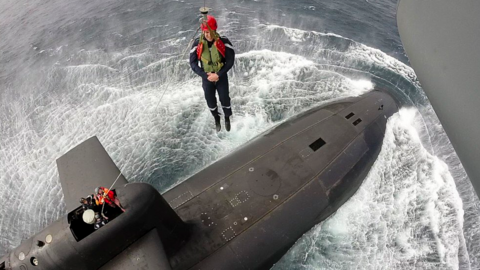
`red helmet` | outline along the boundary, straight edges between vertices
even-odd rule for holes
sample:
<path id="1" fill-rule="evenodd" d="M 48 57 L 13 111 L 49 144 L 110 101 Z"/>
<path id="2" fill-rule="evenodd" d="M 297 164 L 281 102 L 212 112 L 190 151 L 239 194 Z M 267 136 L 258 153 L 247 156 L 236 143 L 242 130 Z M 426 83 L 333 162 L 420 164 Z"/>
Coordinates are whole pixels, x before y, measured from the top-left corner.
<path id="1" fill-rule="evenodd" d="M 213 16 L 209 15 L 207 15 L 207 23 L 211 30 L 216 30 L 217 28 L 217 24 L 216 20 Z M 202 21 L 201 27 L 202 31 L 204 31 L 208 30 L 208 27 Z"/>

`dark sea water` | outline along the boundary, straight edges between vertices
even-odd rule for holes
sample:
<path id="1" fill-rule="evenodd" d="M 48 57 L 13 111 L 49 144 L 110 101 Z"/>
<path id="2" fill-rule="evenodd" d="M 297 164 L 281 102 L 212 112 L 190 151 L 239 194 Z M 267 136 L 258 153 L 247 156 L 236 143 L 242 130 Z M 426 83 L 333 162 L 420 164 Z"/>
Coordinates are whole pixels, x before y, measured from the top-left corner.
<path id="1" fill-rule="evenodd" d="M 66 210 L 54 160 L 91 136 L 97 136 L 130 182 L 149 182 L 162 193 L 262 132 L 307 109 L 335 99 L 362 94 L 376 87 L 387 89 L 402 101 L 403 108 L 389 120 L 382 152 L 361 188 L 337 213 L 305 234 L 273 268 L 282 269 L 480 269 L 480 203 L 452 147 L 420 86 L 403 50 L 396 26 L 396 1 L 363 1 L 357 0 L 321 1 L 207 1 L 218 21 L 220 33 L 229 37 L 236 49 L 237 57 L 234 69 L 230 72 L 231 94 L 234 113 L 232 132 L 216 134 L 203 97 L 200 79 L 190 71 L 186 57 L 179 59 L 199 23 L 198 9 L 204 1 L 42 0 L 0 0 L 0 206 L 0 256 L 63 215 Z"/>

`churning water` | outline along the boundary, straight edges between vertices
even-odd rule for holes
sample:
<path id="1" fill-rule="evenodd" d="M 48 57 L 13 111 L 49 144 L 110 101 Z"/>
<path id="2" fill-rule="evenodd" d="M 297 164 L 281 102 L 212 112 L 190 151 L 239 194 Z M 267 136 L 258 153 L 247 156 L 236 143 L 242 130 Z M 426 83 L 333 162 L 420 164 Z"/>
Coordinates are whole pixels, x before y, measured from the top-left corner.
<path id="1" fill-rule="evenodd" d="M 345 97 L 359 95 L 378 87 L 387 89 L 402 101 L 404 107 L 389 120 L 382 150 L 377 161 L 357 193 L 331 217 L 304 235 L 273 269 L 480 269 L 480 253 L 479 202 L 458 159 L 403 53 L 395 25 L 395 2 L 386 2 L 345 0 L 328 3 L 317 1 L 235 1 L 230 3 L 208 1 L 220 25 L 220 33 L 228 36 L 235 46 L 237 56 L 234 69 L 230 73 L 231 95 L 234 114 L 231 132 L 215 133 L 212 118 L 205 104 L 200 79 L 194 75 L 182 53 L 197 26 L 199 3 L 186 1 L 97 1 L 81 2 L 53 0 L 14 1 L 6 0 L 0 4 L 0 235 L 0 256 L 65 213 L 65 206 L 54 160 L 91 136 L 97 136 L 129 181 L 150 183 L 162 192 L 174 186 L 257 135 L 296 114 L 323 103 Z"/>

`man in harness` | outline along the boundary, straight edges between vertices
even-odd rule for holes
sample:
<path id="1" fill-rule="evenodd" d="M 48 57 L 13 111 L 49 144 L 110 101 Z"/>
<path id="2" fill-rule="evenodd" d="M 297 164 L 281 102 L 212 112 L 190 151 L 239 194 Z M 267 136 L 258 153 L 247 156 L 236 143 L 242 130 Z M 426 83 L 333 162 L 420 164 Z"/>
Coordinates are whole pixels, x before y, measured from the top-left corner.
<path id="1" fill-rule="evenodd" d="M 112 208 L 116 208 L 117 207 L 123 212 L 125 212 L 125 210 L 121 205 L 116 195 L 116 194 L 115 190 L 110 190 L 104 187 L 98 187 L 94 190 L 97 195 L 95 199 L 97 205 L 102 205 L 105 203 Z"/>
<path id="2" fill-rule="evenodd" d="M 215 17 L 208 15 L 205 23 L 204 19 L 201 25 L 202 33 L 200 37 L 196 39 L 190 52 L 190 65 L 193 71 L 202 78 L 202 84 L 207 104 L 214 118 L 217 132 L 221 131 L 220 116 L 218 111 L 217 102 L 215 91 L 219 92 L 218 93 L 225 119 L 225 129 L 230 132 L 230 118 L 232 112 L 229 94 L 229 86 L 227 73 L 233 66 L 235 57 L 235 53 L 231 42 L 225 37 L 220 37 L 216 31 L 217 25 Z"/>

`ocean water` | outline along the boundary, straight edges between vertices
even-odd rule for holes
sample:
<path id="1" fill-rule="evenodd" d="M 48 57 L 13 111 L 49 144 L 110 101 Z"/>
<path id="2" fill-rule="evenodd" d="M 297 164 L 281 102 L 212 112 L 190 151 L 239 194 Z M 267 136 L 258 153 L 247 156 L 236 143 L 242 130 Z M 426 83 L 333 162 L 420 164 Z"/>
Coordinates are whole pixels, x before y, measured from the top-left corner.
<path id="1" fill-rule="evenodd" d="M 387 89 L 402 101 L 403 108 L 389 120 L 383 147 L 378 159 L 357 193 L 333 215 L 304 235 L 272 269 L 479 269 L 480 203 L 456 155 L 403 52 L 395 21 L 396 1 L 347 0 L 337 1 L 207 1 L 218 21 L 220 33 L 226 35 L 235 46 L 237 57 L 234 69 L 230 73 L 231 95 L 234 114 L 231 133 L 215 133 L 212 119 L 204 101 L 200 80 L 189 68 L 187 58 L 181 55 L 197 27 L 199 1 L 129 1 L 97 0 L 86 3 L 67 0 L 3 0 L 0 4 L 0 195 L 0 256 L 5 253 L 64 214 L 66 210 L 54 160 L 89 137 L 96 135 L 130 182 L 149 182 L 162 193 L 262 132 L 307 109 L 340 98 L 359 95 L 378 87 Z"/>

